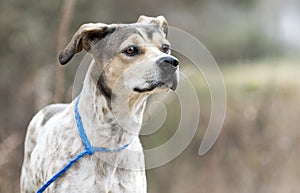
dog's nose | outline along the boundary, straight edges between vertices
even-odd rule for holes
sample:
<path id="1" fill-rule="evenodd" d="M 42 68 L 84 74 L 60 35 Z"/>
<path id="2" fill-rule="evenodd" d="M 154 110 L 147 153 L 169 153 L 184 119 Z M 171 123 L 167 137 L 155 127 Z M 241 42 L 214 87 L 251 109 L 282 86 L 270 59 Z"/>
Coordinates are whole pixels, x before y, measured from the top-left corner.
<path id="1" fill-rule="evenodd" d="M 179 63 L 177 59 L 172 57 L 163 57 L 157 60 L 157 62 L 158 66 L 163 67 L 169 67 L 170 65 L 174 67 L 177 67 Z"/>

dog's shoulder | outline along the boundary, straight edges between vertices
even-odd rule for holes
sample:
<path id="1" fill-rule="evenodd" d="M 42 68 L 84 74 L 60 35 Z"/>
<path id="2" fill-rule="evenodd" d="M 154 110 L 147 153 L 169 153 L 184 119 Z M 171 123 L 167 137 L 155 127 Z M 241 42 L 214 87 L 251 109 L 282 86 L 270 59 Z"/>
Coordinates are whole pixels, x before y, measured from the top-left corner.
<path id="1" fill-rule="evenodd" d="M 30 132 L 32 133 L 28 135 L 32 135 L 35 131 L 33 130 L 35 130 L 42 127 L 46 125 L 49 120 L 66 110 L 69 104 L 52 104 L 43 108 L 39 111 L 36 114 L 29 123 L 27 132 L 30 133 Z"/>
<path id="2" fill-rule="evenodd" d="M 40 123 L 41 127 L 42 126 L 46 125 L 49 120 L 58 115 L 66 110 L 69 104 L 54 104 L 47 106 L 38 112 L 41 114 L 42 118 L 39 119 Z"/>
<path id="3" fill-rule="evenodd" d="M 50 120 L 54 117 L 58 115 L 64 111 L 65 110 L 66 110 L 69 104 L 52 104 L 50 105 L 49 105 L 40 110 L 32 119 L 29 125 L 28 129 L 33 128 L 37 128 L 45 126 L 48 122 Z"/>
<path id="4" fill-rule="evenodd" d="M 40 110 L 32 119 L 29 124 L 27 130 L 27 138 L 26 136 L 27 145 L 31 140 L 32 144 L 33 146 L 34 144 L 34 140 L 37 136 L 40 129 L 41 129 L 52 119 L 56 116 L 60 115 L 59 114 L 64 112 L 67 108 L 69 104 L 53 104 L 49 105 Z"/>

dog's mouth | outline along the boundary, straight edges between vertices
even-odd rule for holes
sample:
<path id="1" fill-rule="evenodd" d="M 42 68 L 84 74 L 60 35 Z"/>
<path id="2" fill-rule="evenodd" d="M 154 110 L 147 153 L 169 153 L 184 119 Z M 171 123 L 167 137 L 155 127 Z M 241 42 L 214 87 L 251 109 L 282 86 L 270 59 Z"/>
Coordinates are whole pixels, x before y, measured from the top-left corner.
<path id="1" fill-rule="evenodd" d="M 170 89 L 174 91 L 175 89 L 176 91 L 177 85 L 177 80 L 172 80 L 164 82 L 158 81 L 147 81 L 146 84 L 148 86 L 140 87 L 136 87 L 133 89 L 135 92 L 139 92 L 140 93 L 153 91 L 155 89 Z"/>

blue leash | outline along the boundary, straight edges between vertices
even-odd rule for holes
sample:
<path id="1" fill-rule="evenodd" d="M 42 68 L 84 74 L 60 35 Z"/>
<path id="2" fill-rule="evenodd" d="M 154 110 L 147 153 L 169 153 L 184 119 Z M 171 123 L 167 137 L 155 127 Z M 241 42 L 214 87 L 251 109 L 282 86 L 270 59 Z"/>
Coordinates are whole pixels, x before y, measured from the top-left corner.
<path id="1" fill-rule="evenodd" d="M 78 106 L 78 105 L 80 97 L 79 95 L 76 101 L 74 110 L 76 123 L 80 137 L 85 147 L 84 151 L 78 154 L 72 159 L 70 160 L 68 164 L 67 164 L 50 179 L 35 193 L 41 193 L 58 178 L 63 174 L 76 162 L 83 157 L 87 155 L 92 155 L 96 152 L 107 152 L 109 153 L 120 152 L 128 147 L 130 143 L 127 144 L 121 147 L 115 149 L 111 149 L 103 147 L 98 148 L 96 147 L 92 147 L 89 140 L 88 139 L 84 130 L 80 114 L 79 115 Z"/>

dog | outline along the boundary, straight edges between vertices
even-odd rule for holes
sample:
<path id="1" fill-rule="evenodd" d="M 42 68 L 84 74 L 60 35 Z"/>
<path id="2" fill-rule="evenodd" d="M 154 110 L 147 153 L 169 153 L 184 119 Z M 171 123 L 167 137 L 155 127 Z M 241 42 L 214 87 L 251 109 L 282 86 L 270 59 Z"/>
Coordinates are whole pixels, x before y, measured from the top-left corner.
<path id="1" fill-rule="evenodd" d="M 61 193 L 146 193 L 147 189 L 143 149 L 138 136 L 142 124 L 143 114 L 147 99 L 151 94 L 171 90 L 175 90 L 178 84 L 179 62 L 171 53 L 170 44 L 167 39 L 168 27 L 167 21 L 163 16 L 149 17 L 141 15 L 136 23 L 126 24 L 115 24 L 91 23 L 82 25 L 59 56 L 59 61 L 63 65 L 69 62 L 75 54 L 85 50 L 93 56 L 93 60 L 90 65 L 86 74 L 78 103 L 78 109 L 86 136 L 92 146 L 120 150 L 115 152 L 96 152 L 91 155 L 83 157 L 75 163 L 63 174 L 44 190 L 44 192 Z M 48 180 L 68 163 L 76 155 L 85 150 L 83 142 L 78 133 L 74 110 L 75 100 L 68 104 L 52 104 L 39 111 L 33 118 L 29 124 L 25 141 L 24 159 L 21 176 L 21 193 L 34 193 Z"/>

